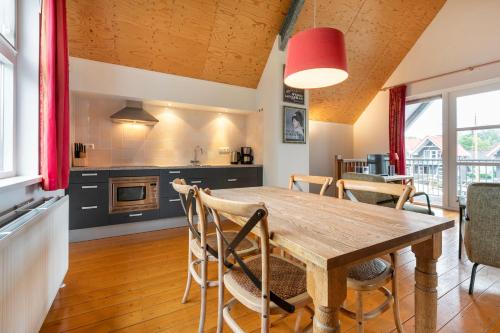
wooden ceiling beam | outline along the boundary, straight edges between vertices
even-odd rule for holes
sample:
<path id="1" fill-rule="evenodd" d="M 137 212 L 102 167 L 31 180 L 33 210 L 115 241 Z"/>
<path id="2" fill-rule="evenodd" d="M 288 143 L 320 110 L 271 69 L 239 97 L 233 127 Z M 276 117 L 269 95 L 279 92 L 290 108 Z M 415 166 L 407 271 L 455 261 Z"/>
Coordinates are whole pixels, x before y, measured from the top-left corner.
<path id="1" fill-rule="evenodd" d="M 279 43 L 279 48 L 282 52 L 285 50 L 289 39 L 294 31 L 295 24 L 302 9 L 304 4 L 305 0 L 292 0 L 291 4 L 282 26 L 279 33 L 280 38 Z"/>

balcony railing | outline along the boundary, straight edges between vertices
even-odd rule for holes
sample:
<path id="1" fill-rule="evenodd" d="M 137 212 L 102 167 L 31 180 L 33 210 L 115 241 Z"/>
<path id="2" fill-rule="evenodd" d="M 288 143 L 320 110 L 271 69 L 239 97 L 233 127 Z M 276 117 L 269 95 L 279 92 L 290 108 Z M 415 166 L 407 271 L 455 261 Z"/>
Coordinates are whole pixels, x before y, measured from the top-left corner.
<path id="1" fill-rule="evenodd" d="M 406 174 L 414 177 L 414 183 L 418 191 L 426 192 L 430 197 L 433 204 L 442 204 L 443 188 L 443 164 L 441 159 L 419 158 L 408 158 L 406 161 Z M 457 161 L 457 195 L 466 195 L 468 185 L 474 182 L 491 182 L 500 183 L 500 160 L 475 160 L 468 159 Z"/>
<path id="2" fill-rule="evenodd" d="M 424 192 L 428 194 L 433 204 L 442 204 L 443 186 L 443 164 L 441 159 L 423 158 L 408 158 L 406 161 L 406 174 L 414 177 L 414 184 L 419 192 Z"/>
<path id="3" fill-rule="evenodd" d="M 474 182 L 500 183 L 500 161 L 496 160 L 461 160 L 457 162 L 457 194 L 461 196 L 466 196 L 468 185 Z"/>

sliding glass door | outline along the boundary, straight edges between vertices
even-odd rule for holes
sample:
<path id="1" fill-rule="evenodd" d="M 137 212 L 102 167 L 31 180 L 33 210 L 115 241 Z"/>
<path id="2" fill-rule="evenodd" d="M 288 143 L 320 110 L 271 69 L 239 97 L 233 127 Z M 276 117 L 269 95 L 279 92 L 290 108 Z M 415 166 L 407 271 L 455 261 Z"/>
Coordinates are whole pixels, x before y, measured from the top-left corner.
<path id="1" fill-rule="evenodd" d="M 405 140 L 406 162 L 406 174 L 414 176 L 414 183 L 418 192 L 426 192 L 429 196 L 433 205 L 439 206 L 443 206 L 443 144 L 445 140 L 443 140 L 443 105 L 441 96 L 428 98 L 415 100 L 406 102 L 406 119 Z M 423 200 L 425 197 L 419 197 L 415 200 Z"/>
<path id="2" fill-rule="evenodd" d="M 473 182 L 500 182 L 500 83 L 477 88 L 458 91 L 450 94 L 450 122 L 449 126 L 450 138 L 450 189 L 449 206 L 456 207 L 456 196 L 465 196 L 467 192 L 467 186 Z"/>
<path id="3" fill-rule="evenodd" d="M 430 196 L 432 205 L 448 208 L 458 208 L 457 196 L 466 196 L 468 185 L 474 182 L 500 182 L 500 83 L 496 83 L 468 89 L 445 92 L 441 95 L 427 98 L 406 101 L 406 130 L 405 128 L 407 174 L 414 176 L 414 180 L 417 191 L 425 192 Z"/>

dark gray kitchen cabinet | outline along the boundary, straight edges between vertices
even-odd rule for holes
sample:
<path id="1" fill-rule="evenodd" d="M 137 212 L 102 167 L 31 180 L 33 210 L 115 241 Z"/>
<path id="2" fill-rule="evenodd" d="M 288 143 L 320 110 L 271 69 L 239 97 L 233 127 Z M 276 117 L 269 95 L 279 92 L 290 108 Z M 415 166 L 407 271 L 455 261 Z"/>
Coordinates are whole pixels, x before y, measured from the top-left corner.
<path id="1" fill-rule="evenodd" d="M 108 182 L 109 171 L 106 172 L 89 170 L 84 172 L 80 171 L 70 173 L 70 184 L 67 191 L 70 197 L 69 206 L 69 225 L 70 229 L 78 229 L 103 226 L 108 224 L 109 199 Z"/>
<path id="2" fill-rule="evenodd" d="M 215 168 L 202 168 L 194 168 L 166 169 L 161 171 L 160 178 L 160 197 L 169 197 L 176 194 L 176 193 L 171 184 L 173 180 L 177 178 L 184 179 L 188 185 L 195 185 L 201 188 L 216 188 L 217 181 L 218 175 Z"/>
<path id="3" fill-rule="evenodd" d="M 148 210 L 144 211 L 138 211 L 122 213 L 115 213 L 109 215 L 109 224 L 118 224 L 136 222 L 150 220 L 157 219 L 161 216 L 159 210 Z"/>
<path id="4" fill-rule="evenodd" d="M 183 178 L 190 185 L 196 185 L 201 188 L 219 189 L 243 187 L 262 186 L 262 166 L 246 166 L 244 167 L 207 167 L 147 169 L 122 169 L 71 171 L 70 178 L 70 185 L 67 191 L 70 197 L 70 229 L 77 229 L 124 223 L 137 222 L 162 218 L 169 218 L 183 216 L 184 212 L 178 195 L 172 187 L 171 182 L 176 178 Z M 160 176 L 159 197 L 160 208 L 156 210 L 137 211 L 125 213 L 109 214 L 109 177 L 131 177 Z"/>
<path id="5" fill-rule="evenodd" d="M 182 207 L 181 199 L 180 199 L 179 195 L 172 195 L 174 196 L 160 198 L 160 217 L 162 218 L 166 218 L 182 216 L 184 215 L 184 211 Z"/>
<path id="6" fill-rule="evenodd" d="M 77 203 L 70 203 L 75 200 L 70 200 L 69 226 L 70 230 L 87 228 L 103 226 L 108 224 L 108 208 L 106 204 L 84 205 L 80 205 Z"/>
<path id="7" fill-rule="evenodd" d="M 109 173 L 109 177 L 140 177 L 155 176 L 159 176 L 160 174 L 160 170 L 158 169 L 131 169 L 133 170 L 127 169 L 119 169 L 117 170 L 110 170 Z"/>
<path id="8" fill-rule="evenodd" d="M 70 184 L 79 183 L 83 183 L 94 182 L 92 183 L 101 182 L 108 182 L 109 174 L 109 170 L 86 170 L 82 171 L 70 171 Z"/>
<path id="9" fill-rule="evenodd" d="M 218 169 L 219 174 L 217 178 L 218 185 L 214 188 L 222 188 L 220 189 L 229 188 L 249 187 L 258 186 L 262 186 L 262 174 L 258 171 L 262 169 L 258 167 L 243 167 L 245 168 Z"/>

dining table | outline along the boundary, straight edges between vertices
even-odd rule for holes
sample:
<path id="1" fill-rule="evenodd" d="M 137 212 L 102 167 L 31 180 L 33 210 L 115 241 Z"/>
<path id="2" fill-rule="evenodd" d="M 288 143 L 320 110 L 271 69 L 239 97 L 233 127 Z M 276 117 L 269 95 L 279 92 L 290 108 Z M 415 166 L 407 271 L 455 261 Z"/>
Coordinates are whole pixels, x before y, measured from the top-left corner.
<path id="1" fill-rule="evenodd" d="M 347 295 L 347 273 L 350 266 L 391 253 L 403 248 L 410 246 L 416 257 L 415 280 L 415 332 L 420 333 L 436 332 L 438 274 L 436 270 L 437 261 L 441 254 L 442 231 L 454 227 L 454 220 L 450 218 L 433 216 L 339 199 L 333 197 L 275 187 L 257 187 L 212 190 L 212 195 L 225 199 L 253 203 L 263 202 L 268 210 L 268 225 L 271 243 L 306 264 L 307 290 L 314 303 L 313 332 L 318 333 L 340 332 L 340 309 Z M 247 221 L 227 216 L 236 223 L 242 225 Z"/>

